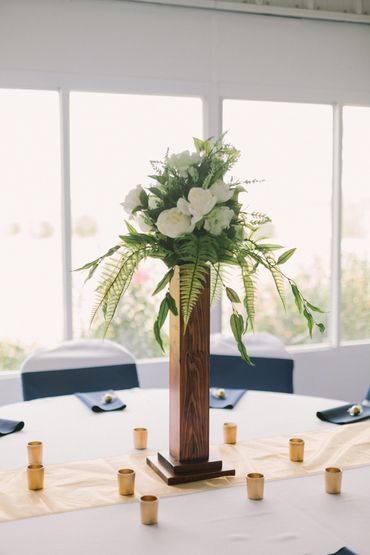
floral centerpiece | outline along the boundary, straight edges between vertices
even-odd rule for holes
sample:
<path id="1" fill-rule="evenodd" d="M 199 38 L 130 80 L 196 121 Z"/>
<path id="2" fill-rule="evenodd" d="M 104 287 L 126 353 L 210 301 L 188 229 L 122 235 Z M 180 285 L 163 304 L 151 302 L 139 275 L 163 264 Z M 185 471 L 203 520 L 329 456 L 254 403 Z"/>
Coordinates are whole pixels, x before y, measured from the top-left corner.
<path id="1" fill-rule="evenodd" d="M 122 205 L 131 221 L 126 221 L 127 233 L 119 236 L 119 242 L 100 257 L 78 269 L 88 270 L 87 280 L 102 266 L 100 278 L 96 291 L 96 301 L 92 314 L 92 321 L 101 308 L 107 330 L 140 262 L 149 257 L 161 259 L 168 269 L 154 290 L 153 296 L 165 291 L 154 326 L 155 338 L 163 350 L 161 330 L 170 311 L 177 316 L 179 308 L 168 290 L 176 266 L 181 266 L 180 299 L 185 329 L 202 290 L 209 270 L 211 274 L 211 302 L 217 301 L 223 288 L 232 306 L 230 326 L 242 358 L 251 363 L 242 338 L 248 329 L 254 329 L 256 275 L 261 269 L 270 272 L 276 286 L 277 293 L 285 307 L 285 282 L 290 286 L 298 310 L 306 320 L 311 336 L 315 324 L 323 333 L 325 325 L 316 321 L 314 314 L 322 311 L 306 299 L 293 279 L 285 275 L 281 267 L 295 252 L 294 248 L 286 250 L 277 256 L 276 252 L 284 247 L 270 243 L 261 237 L 261 226 L 271 221 L 269 217 L 258 212 L 247 212 L 239 201 L 240 193 L 246 191 L 246 185 L 256 182 L 227 180 L 226 175 L 239 158 L 241 152 L 224 141 L 224 135 L 214 141 L 194 139 L 195 151 L 168 155 L 160 162 L 152 162 L 153 173 L 150 177 L 153 183 L 146 188 L 139 185 L 128 193 Z M 242 298 L 225 281 L 223 269 L 227 266 L 238 269 L 244 292 Z"/>

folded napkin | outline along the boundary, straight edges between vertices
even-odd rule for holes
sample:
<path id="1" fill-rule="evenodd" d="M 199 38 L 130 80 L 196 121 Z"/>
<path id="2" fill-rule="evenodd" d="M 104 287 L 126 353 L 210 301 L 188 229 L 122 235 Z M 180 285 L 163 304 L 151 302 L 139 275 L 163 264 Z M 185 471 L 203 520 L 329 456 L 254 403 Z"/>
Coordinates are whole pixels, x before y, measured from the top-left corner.
<path id="1" fill-rule="evenodd" d="M 0 419 L 0 437 L 22 430 L 24 426 L 24 422 L 22 421 L 17 421 L 2 419 Z"/>
<path id="2" fill-rule="evenodd" d="M 333 423 L 338 424 L 347 424 L 361 421 L 370 418 L 370 406 L 358 404 L 362 409 L 362 413 L 354 416 L 348 413 L 349 409 L 355 405 L 351 404 L 347 404 L 337 407 L 317 412 L 316 414 L 319 419 Z"/>
<path id="3" fill-rule="evenodd" d="M 82 393 L 76 393 L 76 397 L 77 397 L 87 406 L 94 412 L 107 412 L 121 410 L 125 409 L 126 405 L 120 400 L 113 390 L 105 391 L 98 391 Z M 104 401 L 104 396 L 111 394 L 112 398 L 111 402 Z"/>
<path id="4" fill-rule="evenodd" d="M 215 408 L 230 409 L 234 408 L 246 391 L 245 389 L 222 389 L 225 394 L 225 398 L 221 398 L 216 394 L 221 390 L 218 388 L 210 388 L 210 408 Z"/>
<path id="5" fill-rule="evenodd" d="M 356 553 L 346 547 L 343 547 L 336 552 L 330 555 L 357 555 Z"/>

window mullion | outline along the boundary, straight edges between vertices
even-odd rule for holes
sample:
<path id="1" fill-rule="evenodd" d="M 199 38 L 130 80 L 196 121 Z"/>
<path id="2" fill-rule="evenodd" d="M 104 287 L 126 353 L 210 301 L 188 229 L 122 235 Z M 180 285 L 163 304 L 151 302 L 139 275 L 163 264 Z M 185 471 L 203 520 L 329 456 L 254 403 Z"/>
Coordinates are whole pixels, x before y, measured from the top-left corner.
<path id="1" fill-rule="evenodd" d="M 332 196 L 332 232 L 331 255 L 331 291 L 329 325 L 329 334 L 331 345 L 336 348 L 340 345 L 341 337 L 341 240 L 342 218 L 342 151 L 343 129 L 343 108 L 341 104 L 335 104 L 333 110 L 333 173 Z"/>
<path id="2" fill-rule="evenodd" d="M 71 207 L 70 184 L 70 115 L 69 94 L 68 90 L 64 89 L 60 91 L 60 110 L 61 132 L 61 193 L 62 239 L 62 260 L 63 282 L 63 336 L 64 340 L 72 339 L 73 335 L 72 310 L 72 273 L 71 226 Z"/>
<path id="3" fill-rule="evenodd" d="M 219 95 L 215 87 L 212 88 L 207 98 L 204 103 L 204 113 L 203 120 L 204 138 L 216 137 L 222 133 L 222 99 Z M 211 315 L 211 333 L 221 332 L 222 326 L 222 302 L 220 301 L 212 308 Z"/>

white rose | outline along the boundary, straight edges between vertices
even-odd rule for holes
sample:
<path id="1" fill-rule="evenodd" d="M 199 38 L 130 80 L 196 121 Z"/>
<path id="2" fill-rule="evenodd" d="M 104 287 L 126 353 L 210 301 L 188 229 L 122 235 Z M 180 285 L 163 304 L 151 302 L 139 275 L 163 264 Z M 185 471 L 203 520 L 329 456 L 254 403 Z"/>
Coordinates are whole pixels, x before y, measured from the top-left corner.
<path id="1" fill-rule="evenodd" d="M 221 203 L 226 202 L 232 198 L 233 192 L 228 184 L 224 183 L 223 180 L 219 180 L 213 184 L 209 189 L 211 191 L 212 195 L 216 197 L 217 201 L 217 204 Z"/>
<path id="2" fill-rule="evenodd" d="M 148 198 L 148 208 L 151 210 L 155 209 L 159 206 L 160 202 L 161 202 L 159 198 L 151 195 Z"/>
<path id="3" fill-rule="evenodd" d="M 141 231 L 142 231 L 145 233 L 147 233 L 153 230 L 153 227 L 147 223 L 147 220 L 143 214 L 138 214 L 136 218 L 136 221 Z"/>
<path id="4" fill-rule="evenodd" d="M 140 196 L 141 192 L 145 191 L 141 185 L 138 185 L 128 193 L 125 198 L 124 202 L 121 203 L 124 209 L 128 214 L 132 214 L 132 213 L 135 209 L 136 208 L 141 205 Z"/>
<path id="5" fill-rule="evenodd" d="M 192 216 L 192 222 L 194 225 L 213 209 L 216 203 L 216 199 L 209 190 L 203 189 L 199 187 L 194 187 L 190 189 L 188 196 L 188 201 L 182 198 L 179 199 L 177 203 L 177 207 L 183 214 Z"/>
<path id="6" fill-rule="evenodd" d="M 221 234 L 223 230 L 228 228 L 232 219 L 234 216 L 234 211 L 224 205 L 219 207 L 215 207 L 211 212 L 206 218 L 204 224 L 204 228 L 211 234 L 216 236 Z"/>
<path id="7" fill-rule="evenodd" d="M 170 209 L 164 210 L 159 216 L 156 223 L 158 230 L 164 235 L 168 237 L 175 238 L 185 234 L 193 231 L 194 227 L 191 222 L 191 217 L 184 214 L 176 207 Z"/>
<path id="8" fill-rule="evenodd" d="M 190 207 L 190 203 L 183 198 L 179 198 L 177 202 L 177 207 L 180 212 L 185 215 L 191 215 Z"/>
<path id="9" fill-rule="evenodd" d="M 171 166 L 178 170 L 179 174 L 184 177 L 187 175 L 187 171 L 189 167 L 200 162 L 201 158 L 200 154 L 196 152 L 191 153 L 187 150 L 178 154 L 174 154 L 167 158 L 167 163 Z"/>

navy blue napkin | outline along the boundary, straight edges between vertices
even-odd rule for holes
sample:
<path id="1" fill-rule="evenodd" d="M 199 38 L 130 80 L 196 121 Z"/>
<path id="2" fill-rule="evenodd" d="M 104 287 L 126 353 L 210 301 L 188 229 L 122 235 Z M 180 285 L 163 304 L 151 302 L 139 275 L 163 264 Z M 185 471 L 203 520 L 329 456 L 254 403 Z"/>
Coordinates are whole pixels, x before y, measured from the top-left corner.
<path id="1" fill-rule="evenodd" d="M 2 419 L 0 419 L 0 437 L 22 430 L 24 426 L 24 422 L 22 421 L 17 421 Z"/>
<path id="2" fill-rule="evenodd" d="M 77 397 L 87 406 L 94 412 L 108 412 L 126 409 L 126 405 L 118 398 L 113 390 L 108 391 L 104 390 L 102 391 L 98 391 L 82 393 L 76 393 L 76 397 Z M 104 402 L 103 396 L 107 394 L 110 394 L 114 396 L 114 399 L 108 403 Z"/>
<path id="3" fill-rule="evenodd" d="M 219 398 L 213 394 L 218 391 L 218 388 L 210 388 L 210 408 L 231 409 L 235 407 L 238 402 L 247 390 L 243 389 L 224 389 L 225 394 L 225 398 Z"/>
<path id="4" fill-rule="evenodd" d="M 336 552 L 330 555 L 359 555 L 354 552 L 346 547 L 343 547 Z"/>
<path id="5" fill-rule="evenodd" d="M 348 424 L 358 422 L 370 418 L 370 406 L 362 405 L 361 406 L 363 410 L 361 414 L 355 416 L 351 416 L 347 411 L 354 405 L 352 404 L 348 404 L 337 407 L 317 412 L 316 414 L 319 419 L 333 423 L 342 425 L 343 424 Z"/>

